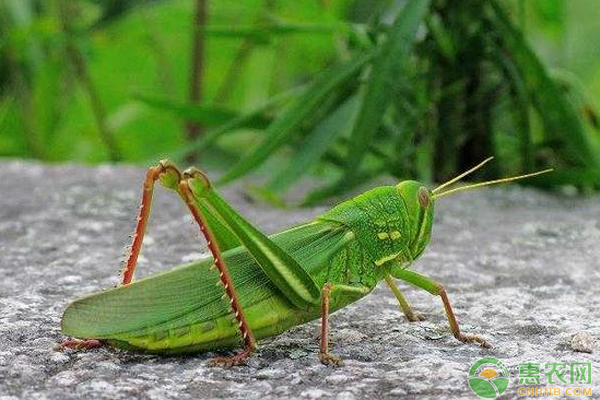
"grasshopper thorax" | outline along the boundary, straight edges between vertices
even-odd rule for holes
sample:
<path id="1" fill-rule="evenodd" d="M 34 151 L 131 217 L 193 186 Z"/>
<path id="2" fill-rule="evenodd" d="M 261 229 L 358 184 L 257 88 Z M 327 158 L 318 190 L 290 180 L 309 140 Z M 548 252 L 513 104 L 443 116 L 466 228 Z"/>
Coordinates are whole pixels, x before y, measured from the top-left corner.
<path id="1" fill-rule="evenodd" d="M 433 203 L 428 191 L 419 191 L 421 185 L 413 181 L 405 181 L 396 186 L 384 186 L 375 188 L 364 193 L 335 207 L 320 217 L 320 219 L 339 222 L 351 229 L 364 254 L 375 264 L 376 268 L 381 268 L 382 276 L 387 275 L 384 269 L 397 261 L 403 265 L 415 259 L 422 251 L 429 240 L 433 210 Z"/>

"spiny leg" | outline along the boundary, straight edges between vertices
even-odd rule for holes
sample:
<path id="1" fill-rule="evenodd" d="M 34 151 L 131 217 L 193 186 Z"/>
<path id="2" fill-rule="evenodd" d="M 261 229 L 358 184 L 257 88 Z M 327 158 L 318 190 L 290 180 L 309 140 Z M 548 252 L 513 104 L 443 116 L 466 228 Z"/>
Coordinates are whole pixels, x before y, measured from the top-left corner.
<path id="1" fill-rule="evenodd" d="M 180 180 L 181 175 L 176 167 L 165 161 L 161 161 L 158 165 L 151 167 L 147 170 L 146 176 L 143 185 L 142 198 L 137 221 L 137 225 L 133 237 L 132 243 L 128 257 L 122 273 L 122 279 L 121 284 L 126 285 L 131 282 L 137 264 L 137 260 L 141 250 L 143 240 L 146 230 L 150 212 L 155 182 L 167 171 L 171 171 L 177 176 L 177 180 Z M 102 342 L 96 339 L 67 339 L 57 346 L 59 350 L 70 348 L 79 350 L 96 348 L 102 346 Z"/>
<path id="2" fill-rule="evenodd" d="M 177 168 L 166 161 L 161 160 L 159 164 L 148 169 L 143 187 L 142 199 L 137 220 L 137 225 L 133 235 L 133 239 L 129 254 L 124 268 L 122 274 L 122 285 L 126 285 L 131 282 L 137 264 L 137 260 L 140 253 L 149 218 L 154 188 L 155 182 L 168 171 L 170 171 L 177 176 L 177 181 L 181 180 L 181 175 Z"/>
<path id="3" fill-rule="evenodd" d="M 194 201 L 186 180 L 188 176 L 180 173 L 176 166 L 167 161 L 161 161 L 157 166 L 149 169 L 144 184 L 144 189 L 138 222 L 130 254 L 123 275 L 123 284 L 130 283 L 141 247 L 150 211 L 153 191 L 156 180 L 160 180 L 163 185 L 178 192 L 192 214 L 207 242 L 207 246 L 212 253 L 215 265 L 219 271 L 219 278 L 230 301 L 231 307 L 239 326 L 245 346 L 244 350 L 231 357 L 220 357 L 215 360 L 215 364 L 230 366 L 239 364 L 245 360 L 256 347 L 252 333 L 247 323 L 240 303 L 236 296 L 234 287 L 215 237 L 206 220 L 202 215 Z"/>
<path id="4" fill-rule="evenodd" d="M 250 328 L 245 317 L 242 307 L 237 297 L 233 282 L 230 277 L 226 264 L 223 258 L 215 237 L 195 203 L 187 182 L 184 178 L 180 183 L 180 193 L 206 239 L 207 245 L 213 256 L 214 262 L 219 272 L 219 277 L 226 293 L 230 300 L 230 304 L 238 324 L 245 346 L 242 351 L 230 357 L 221 356 L 212 361 L 214 365 L 229 366 L 237 365 L 241 363 L 257 348 Z"/>
<path id="5" fill-rule="evenodd" d="M 321 333 L 320 356 L 321 363 L 335 365 L 341 365 L 341 360 L 336 356 L 329 353 L 329 325 L 328 320 L 330 308 L 330 302 L 331 298 L 343 294 L 347 296 L 355 296 L 358 298 L 362 297 L 367 294 L 370 290 L 369 288 L 362 286 L 347 286 L 349 285 L 334 284 L 328 281 L 323 287 L 321 291 Z"/>
<path id="6" fill-rule="evenodd" d="M 230 299 L 231 306 L 238 322 L 245 345 L 245 349 L 232 357 L 222 357 L 215 360 L 217 364 L 230 366 L 241 363 L 256 347 L 251 331 L 245 320 L 241 306 L 235 294 L 235 290 L 228 273 L 227 268 L 214 235 L 206 221 L 201 215 L 192 199 L 192 195 L 183 176 L 175 165 L 163 159 L 157 166 L 148 169 L 143 187 L 142 201 L 131 248 L 123 273 L 122 285 L 126 285 L 131 282 L 135 269 L 145 233 L 150 212 L 153 191 L 156 180 L 160 180 L 163 185 L 178 192 L 192 213 L 207 241 L 210 250 L 215 261 L 215 265 L 219 270 L 220 279 L 225 289 L 226 294 Z M 72 339 L 64 342 L 58 347 L 62 349 L 66 348 L 87 349 L 101 346 L 102 342 L 95 339 Z"/>
<path id="7" fill-rule="evenodd" d="M 237 242 L 244 246 L 256 261 L 260 268 L 291 304 L 300 309 L 308 309 L 320 305 L 321 291 L 311 275 L 286 251 L 255 227 L 218 195 L 216 191 L 212 188 L 208 179 L 201 171 L 192 168 L 184 172 L 195 202 L 201 213 L 209 211 L 206 215 L 210 216 L 215 215 L 220 222 L 226 225 L 228 229 L 215 230 L 209 225 L 221 243 L 221 236 L 235 235 Z"/>
<path id="8" fill-rule="evenodd" d="M 101 347 L 103 346 L 103 342 L 99 340 L 93 339 L 68 339 L 59 344 L 56 349 L 59 350 L 63 350 L 69 348 L 77 350 L 84 350 Z"/>
<path id="9" fill-rule="evenodd" d="M 412 308 L 405 297 L 396 284 L 391 276 L 387 275 L 385 279 L 386 282 L 397 299 L 402 310 L 409 322 L 414 322 L 421 321 L 426 318 L 421 314 L 413 311 Z"/>
<path id="10" fill-rule="evenodd" d="M 487 348 L 492 347 L 485 339 L 478 335 L 472 334 L 466 334 L 462 333 L 453 311 L 444 287 L 439 283 L 429 278 L 412 271 L 405 269 L 395 272 L 394 276 L 423 289 L 434 295 L 439 295 L 443 303 L 451 331 L 455 338 L 464 343 L 477 343 L 481 346 Z"/>

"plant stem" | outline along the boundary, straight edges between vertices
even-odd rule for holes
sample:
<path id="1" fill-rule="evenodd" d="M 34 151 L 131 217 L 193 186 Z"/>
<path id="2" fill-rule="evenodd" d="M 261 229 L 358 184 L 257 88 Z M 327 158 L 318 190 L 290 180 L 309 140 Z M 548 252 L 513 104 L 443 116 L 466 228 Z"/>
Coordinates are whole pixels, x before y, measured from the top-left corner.
<path id="1" fill-rule="evenodd" d="M 8 56 L 7 61 L 9 69 L 13 74 L 13 83 L 15 95 L 15 99 L 18 103 L 22 112 L 21 114 L 23 122 L 24 136 L 30 153 L 34 158 L 44 160 L 45 156 L 43 149 L 41 145 L 39 136 L 37 132 L 35 111 L 32 102 L 31 90 L 24 75 L 24 71 Z"/>
<path id="2" fill-rule="evenodd" d="M 205 45 L 204 28 L 207 18 L 207 9 L 208 7 L 207 0 L 197 0 L 193 18 L 192 30 L 193 32 L 190 64 L 189 95 L 189 103 L 194 104 L 199 103 L 202 97 L 202 80 L 204 72 L 204 49 Z M 202 134 L 203 130 L 203 126 L 197 122 L 188 120 L 186 123 L 188 141 L 191 142 Z M 186 158 L 189 163 L 194 162 L 197 156 L 196 152 L 190 152 Z"/>
<path id="3" fill-rule="evenodd" d="M 59 1 L 59 10 L 61 26 L 66 38 L 66 46 L 65 48 L 68 59 L 73 66 L 77 77 L 89 97 L 91 108 L 102 140 L 107 149 L 110 161 L 116 162 L 122 160 L 122 156 L 115 139 L 106 122 L 106 111 L 104 105 L 97 92 L 95 84 L 90 74 L 84 57 L 77 47 L 73 38 L 74 34 L 71 22 L 71 16 L 73 13 L 73 3 L 66 0 Z"/>
<path id="4" fill-rule="evenodd" d="M 214 99 L 215 103 L 225 103 L 228 99 L 233 89 L 242 70 L 242 66 L 249 55 L 254 46 L 252 39 L 246 38 L 241 44 L 236 53 L 230 67 L 229 67 L 221 84 L 218 89 Z"/>
<path id="5" fill-rule="evenodd" d="M 162 87 L 165 93 L 167 98 L 174 98 L 174 88 L 175 88 L 172 68 L 169 60 L 168 53 L 165 48 L 164 44 L 154 28 L 157 22 L 153 15 L 146 8 L 140 7 L 140 11 L 139 14 L 144 21 L 145 31 L 145 39 L 150 50 L 153 54 L 155 58 L 159 83 Z"/>
<path id="6" fill-rule="evenodd" d="M 218 89 L 214 99 L 215 103 L 223 104 L 227 101 L 237 82 L 242 71 L 243 64 L 246 62 L 256 44 L 253 38 L 246 37 L 240 45 L 228 70 L 225 75 L 225 77 Z M 275 4 L 275 0 L 265 0 L 260 11 L 259 12 L 254 24 L 257 25 L 262 24 L 265 14 L 272 10 Z"/>

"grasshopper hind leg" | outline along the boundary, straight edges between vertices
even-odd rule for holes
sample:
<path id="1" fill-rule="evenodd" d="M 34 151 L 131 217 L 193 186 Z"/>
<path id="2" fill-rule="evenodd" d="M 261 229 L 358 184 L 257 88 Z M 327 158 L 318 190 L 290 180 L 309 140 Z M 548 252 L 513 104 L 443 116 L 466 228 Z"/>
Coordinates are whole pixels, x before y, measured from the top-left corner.
<path id="1" fill-rule="evenodd" d="M 86 350 L 101 347 L 105 344 L 102 341 L 94 339 L 67 339 L 59 344 L 56 348 L 58 350 L 72 349 L 79 350 Z"/>
<path id="2" fill-rule="evenodd" d="M 202 210 L 195 201 L 194 196 L 189 187 L 188 179 L 196 178 L 184 173 L 178 184 L 179 186 L 178 191 L 192 214 L 207 242 L 207 245 L 213 257 L 214 263 L 219 273 L 219 278 L 226 294 L 230 301 L 230 305 L 239 328 L 244 344 L 244 349 L 233 356 L 219 356 L 212 361 L 212 365 L 228 367 L 241 364 L 245 361 L 256 348 L 256 343 L 251 330 L 244 315 L 244 312 L 235 290 L 233 281 L 230 277 L 227 266 L 223 257 L 218 243 L 219 238 L 207 222 Z M 202 174 L 200 178 L 205 180 L 207 186 L 210 187 L 210 183 L 205 175 Z"/>
<path id="3" fill-rule="evenodd" d="M 137 260 L 141 250 L 143 240 L 145 233 L 150 212 L 155 182 L 171 167 L 174 173 L 180 174 L 174 167 L 169 166 L 165 163 L 161 162 L 159 165 L 149 168 L 146 173 L 146 177 L 143 184 L 142 198 L 137 219 L 137 224 L 132 239 L 132 244 L 124 267 L 121 276 L 121 285 L 126 285 L 131 283 L 137 264 Z M 91 349 L 100 347 L 104 344 L 96 339 L 80 339 L 75 338 L 68 339 L 60 343 L 56 348 L 58 350 L 70 349 L 81 350 Z"/>
<path id="4" fill-rule="evenodd" d="M 213 361 L 215 365 L 230 366 L 240 364 L 253 352 L 256 347 L 252 332 L 247 323 L 240 303 L 237 296 L 225 262 L 221 253 L 219 241 L 223 240 L 223 234 L 220 226 L 212 226 L 206 221 L 210 216 L 203 215 L 203 211 L 194 200 L 193 195 L 190 190 L 187 182 L 190 177 L 185 173 L 181 173 L 175 165 L 166 160 L 162 160 L 159 164 L 148 169 L 144 183 L 141 206 L 131 248 L 122 276 L 122 285 L 127 285 L 131 283 L 137 263 L 138 256 L 141 250 L 150 212 L 154 187 L 157 180 L 164 186 L 177 192 L 188 207 L 191 213 L 198 224 L 201 232 L 207 241 L 207 245 L 214 259 L 214 264 L 218 270 L 221 283 L 227 296 L 230 300 L 230 305 L 238 324 L 241 335 L 245 345 L 242 351 L 231 357 L 219 357 Z M 58 346 L 59 349 L 71 348 L 80 349 L 88 349 L 102 346 L 104 342 L 90 338 L 88 339 L 73 339 L 67 340 Z"/>

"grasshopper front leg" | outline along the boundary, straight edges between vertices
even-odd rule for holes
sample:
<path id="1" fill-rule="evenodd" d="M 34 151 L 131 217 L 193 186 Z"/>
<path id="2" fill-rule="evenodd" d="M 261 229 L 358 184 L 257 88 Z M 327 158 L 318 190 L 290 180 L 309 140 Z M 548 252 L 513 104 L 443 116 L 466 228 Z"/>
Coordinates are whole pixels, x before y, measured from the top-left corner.
<path id="1" fill-rule="evenodd" d="M 399 269 L 393 276 L 403 280 L 427 291 L 432 294 L 440 296 L 443 304 L 450 327 L 451 332 L 456 339 L 464 343 L 476 343 L 483 347 L 490 348 L 491 346 L 485 339 L 478 335 L 462 333 L 459 326 L 444 287 L 439 283 L 427 277 L 407 269 Z"/>
<path id="2" fill-rule="evenodd" d="M 424 320 L 426 318 L 421 314 L 414 311 L 406 299 L 406 298 L 400 290 L 394 281 L 392 277 L 388 275 L 384 278 L 386 282 L 397 299 L 400 306 L 408 321 L 412 322 L 416 322 Z"/>

